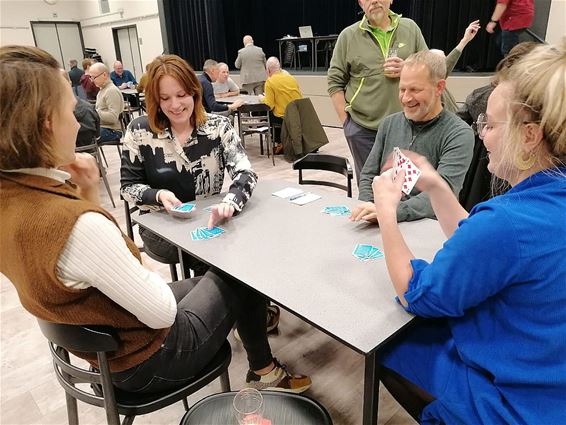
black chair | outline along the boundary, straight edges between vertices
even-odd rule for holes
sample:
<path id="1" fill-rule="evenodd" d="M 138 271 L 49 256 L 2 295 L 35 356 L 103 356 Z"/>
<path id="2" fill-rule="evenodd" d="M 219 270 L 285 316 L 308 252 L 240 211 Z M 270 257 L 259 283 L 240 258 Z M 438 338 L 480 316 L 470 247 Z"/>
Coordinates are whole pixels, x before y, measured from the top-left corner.
<path id="1" fill-rule="evenodd" d="M 98 166 L 100 174 L 102 178 L 107 191 L 112 203 L 113 208 L 117 208 L 116 207 L 111 191 L 107 177 L 106 173 L 106 169 L 102 163 L 101 156 L 101 150 L 96 139 L 97 138 L 93 138 L 92 143 L 88 145 L 78 146 L 75 148 L 75 152 L 79 152 L 91 154 L 93 156 L 94 156 Z"/>
<path id="2" fill-rule="evenodd" d="M 169 265 L 171 276 L 172 281 L 176 281 L 179 280 L 176 265 L 180 262 L 178 261 L 172 263 L 167 259 L 151 251 L 145 246 L 139 247 L 140 252 L 144 252 L 152 259 L 158 262 Z M 132 240 L 134 240 L 133 226 L 135 225 L 131 218 L 131 214 L 139 210 L 138 206 L 130 206 L 127 201 L 123 200 L 124 204 L 124 209 L 126 224 L 126 232 L 128 236 Z"/>
<path id="3" fill-rule="evenodd" d="M 245 104 L 238 108 L 238 127 L 243 146 L 245 147 L 245 136 L 248 135 L 258 134 L 260 137 L 260 155 L 264 154 L 263 139 L 264 135 L 266 139 L 266 148 L 268 159 L 270 155 L 270 150 L 274 153 L 274 147 L 273 140 L 271 136 L 271 122 L 269 114 L 270 108 L 264 104 Z M 273 157 L 273 165 L 275 165 L 274 161 Z"/>
<path id="4" fill-rule="evenodd" d="M 65 391 L 69 425 L 79 425 L 77 400 L 105 409 L 108 425 L 120 425 L 120 415 L 125 415 L 122 425 L 129 425 L 133 423 L 135 416 L 151 413 L 182 400 L 186 410 L 190 407 L 186 398 L 220 376 L 222 391 L 230 391 L 228 369 L 231 359 L 231 347 L 227 341 L 202 372 L 189 383 L 178 389 L 163 393 L 147 394 L 131 393 L 115 388 L 112 383 L 107 353 L 117 349 L 119 342 L 109 328 L 61 324 L 57 324 L 37 319 L 43 334 L 48 340 L 57 379 Z M 89 353 L 96 353 L 100 370 L 73 364 L 69 355 L 69 351 Z M 84 385 L 77 388 L 76 384 L 91 384 L 91 389 L 86 389 Z"/>
<path id="5" fill-rule="evenodd" d="M 353 170 L 347 158 L 332 155 L 315 153 L 310 153 L 293 163 L 293 169 L 299 171 L 299 185 L 308 184 L 329 186 L 341 189 L 346 191 L 348 197 L 352 198 L 352 186 Z M 347 178 L 347 185 L 344 185 L 330 181 L 312 180 L 307 180 L 303 179 L 303 170 L 307 169 L 312 170 L 322 170 L 329 171 L 341 174 Z"/>
<path id="6" fill-rule="evenodd" d="M 270 419 L 273 425 L 281 424 L 290 425 L 332 425 L 331 417 L 323 406 L 316 401 L 302 395 L 271 391 L 262 391 L 264 406 L 263 418 Z M 232 406 L 232 402 L 236 392 L 227 392 L 208 396 L 193 405 L 184 416 L 180 425 L 217 425 L 236 424 Z"/>

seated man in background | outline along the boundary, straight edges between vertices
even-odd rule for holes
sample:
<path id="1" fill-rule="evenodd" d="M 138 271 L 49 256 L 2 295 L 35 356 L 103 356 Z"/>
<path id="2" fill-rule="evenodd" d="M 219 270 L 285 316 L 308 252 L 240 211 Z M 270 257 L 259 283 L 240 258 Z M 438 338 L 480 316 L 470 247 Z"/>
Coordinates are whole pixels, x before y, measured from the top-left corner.
<path id="1" fill-rule="evenodd" d="M 281 126 L 287 105 L 294 100 L 303 98 L 299 85 L 296 79 L 286 71 L 282 70 L 278 58 L 274 57 L 270 57 L 266 63 L 266 67 L 268 78 L 265 84 L 265 96 L 260 96 L 260 101 L 271 108 L 270 117 L 272 124 L 280 124 L 275 129 L 274 141 L 276 144 L 275 153 L 280 155 L 283 151 L 283 146 L 281 142 Z"/>
<path id="2" fill-rule="evenodd" d="M 375 142 L 361 173 L 359 188 L 359 199 L 364 202 L 352 210 L 351 220 L 355 221 L 364 220 L 377 222 L 372 186 L 372 180 L 391 165 L 391 155 L 394 147 L 414 151 L 424 156 L 447 182 L 456 195 L 459 193 L 471 161 L 474 144 L 474 136 L 472 128 L 454 114 L 444 109 L 441 102 L 442 93 L 445 89 L 446 63 L 443 57 L 431 51 L 422 51 L 408 56 L 400 75 L 399 98 L 404 111 L 390 115 L 384 119 L 378 130 Z M 401 222 L 435 217 L 428 195 L 413 188 L 413 192 L 402 199 L 397 210 L 397 220 Z"/>
<path id="3" fill-rule="evenodd" d="M 113 66 L 114 70 L 110 73 L 110 77 L 112 81 L 119 89 L 132 88 L 131 86 L 137 85 L 137 81 L 133 75 L 129 70 L 124 70 L 122 63 L 120 61 L 116 61 Z"/>
<path id="4" fill-rule="evenodd" d="M 215 60 L 207 59 L 203 65 L 203 73 L 197 77 L 203 89 L 203 105 L 207 113 L 215 113 L 221 115 L 227 116 L 238 109 L 244 102 L 240 99 L 230 104 L 218 103 L 215 98 L 212 83 L 217 80 L 218 72 L 218 64 Z"/>
<path id="5" fill-rule="evenodd" d="M 92 144 L 96 138 L 98 138 L 100 131 L 100 119 L 92 104 L 87 101 L 82 99 L 75 94 L 76 102 L 73 113 L 77 121 L 80 125 L 76 140 L 76 147 L 86 146 Z M 64 78 L 72 85 L 72 81 L 69 74 L 62 68 L 61 72 Z"/>
<path id="6" fill-rule="evenodd" d="M 80 79 L 80 83 L 84 90 L 86 94 L 87 100 L 91 101 L 95 101 L 98 93 L 99 89 L 92 81 L 90 77 L 90 72 L 89 72 L 91 65 L 95 63 L 94 59 L 87 58 L 82 61 L 82 65 L 84 72 Z"/>
<path id="7" fill-rule="evenodd" d="M 229 76 L 229 69 L 227 63 L 218 63 L 217 70 L 218 68 L 217 79 L 212 84 L 215 97 L 223 97 L 236 96 L 240 94 L 240 90 L 238 86 Z"/>
<path id="8" fill-rule="evenodd" d="M 123 97 L 120 91 L 112 82 L 109 75 L 108 68 L 102 63 L 96 63 L 90 66 L 90 78 L 100 90 L 96 99 L 96 111 L 100 118 L 100 137 L 99 142 L 102 143 L 119 139 L 122 137 L 122 128 L 120 122 L 120 115 L 123 111 L 124 105 Z"/>

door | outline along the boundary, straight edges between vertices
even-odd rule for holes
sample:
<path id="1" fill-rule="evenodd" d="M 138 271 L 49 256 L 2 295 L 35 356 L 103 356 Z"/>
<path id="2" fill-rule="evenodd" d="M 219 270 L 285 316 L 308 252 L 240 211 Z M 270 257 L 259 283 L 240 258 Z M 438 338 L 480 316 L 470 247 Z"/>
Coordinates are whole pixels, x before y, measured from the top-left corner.
<path id="1" fill-rule="evenodd" d="M 143 68 L 141 60 L 141 54 L 139 45 L 139 41 L 137 33 L 137 29 L 135 25 L 131 26 L 113 29 L 113 33 L 116 52 L 116 57 L 123 63 L 124 68 L 132 72 L 138 82 L 143 72 Z"/>
<path id="2" fill-rule="evenodd" d="M 62 68 L 69 69 L 68 65 L 69 59 L 75 59 L 80 63 L 84 56 L 84 47 L 80 25 L 78 22 L 31 22 L 33 34 L 36 46 L 50 53 L 60 64 Z"/>

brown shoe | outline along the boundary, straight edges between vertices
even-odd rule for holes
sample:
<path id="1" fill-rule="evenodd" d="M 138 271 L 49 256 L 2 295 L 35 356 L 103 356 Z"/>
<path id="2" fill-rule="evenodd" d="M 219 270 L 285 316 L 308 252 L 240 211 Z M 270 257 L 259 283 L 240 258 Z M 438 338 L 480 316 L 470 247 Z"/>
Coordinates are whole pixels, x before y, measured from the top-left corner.
<path id="1" fill-rule="evenodd" d="M 280 143 L 275 146 L 274 151 L 275 155 L 279 155 L 283 154 L 283 147 L 282 143 Z"/>

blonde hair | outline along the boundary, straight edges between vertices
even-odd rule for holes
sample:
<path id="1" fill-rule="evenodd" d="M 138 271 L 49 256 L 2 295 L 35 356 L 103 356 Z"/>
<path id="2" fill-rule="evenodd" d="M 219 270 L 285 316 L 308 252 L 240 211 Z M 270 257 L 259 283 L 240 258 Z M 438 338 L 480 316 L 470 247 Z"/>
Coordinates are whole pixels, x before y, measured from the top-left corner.
<path id="1" fill-rule="evenodd" d="M 541 168 L 564 165 L 566 161 L 566 36 L 558 46 L 541 45 L 513 65 L 501 78 L 501 82 L 507 82 L 513 85 L 508 113 L 510 118 L 507 127 L 507 134 L 509 142 L 509 148 L 515 156 L 521 154 L 521 147 L 519 141 L 522 137 L 522 126 L 528 122 L 535 122 L 539 124 L 547 150 L 539 149 L 535 152 L 537 165 Z"/>
<path id="2" fill-rule="evenodd" d="M 446 66 L 446 60 L 444 56 L 429 50 L 425 50 L 412 54 L 405 60 L 404 67 L 410 67 L 421 64 L 426 66 L 429 71 L 429 78 L 431 82 L 435 84 L 439 81 L 446 78 L 447 69 Z"/>
<path id="3" fill-rule="evenodd" d="M 158 57 L 150 64 L 147 77 L 148 81 L 145 91 L 145 95 L 148 118 L 151 130 L 157 133 L 161 132 L 170 126 L 170 121 L 160 109 L 159 82 L 163 76 L 170 76 L 179 82 L 186 94 L 193 97 L 194 105 L 193 113 L 189 119 L 194 128 L 206 123 L 207 115 L 202 103 L 202 89 L 199 81 L 192 67 L 184 60 L 176 55 L 163 55 Z"/>
<path id="4" fill-rule="evenodd" d="M 50 54 L 36 47 L 11 45 L 0 47 L 0 127 L 0 169 L 10 170 L 19 168 L 52 167 L 56 165 L 57 158 L 53 143 L 53 132 L 46 122 L 52 118 L 60 106 L 64 92 L 64 86 L 59 64 Z"/>

